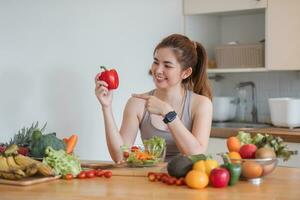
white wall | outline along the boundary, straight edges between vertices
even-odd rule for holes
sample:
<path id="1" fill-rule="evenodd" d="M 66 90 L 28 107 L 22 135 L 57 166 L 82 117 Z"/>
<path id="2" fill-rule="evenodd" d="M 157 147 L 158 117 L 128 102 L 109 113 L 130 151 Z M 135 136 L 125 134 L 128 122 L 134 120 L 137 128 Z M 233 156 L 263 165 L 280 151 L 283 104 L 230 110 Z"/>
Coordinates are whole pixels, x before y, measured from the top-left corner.
<path id="1" fill-rule="evenodd" d="M 155 45 L 164 37 L 172 33 L 183 33 L 182 0 L 126 0 L 40 0 L 0 0 L 0 125 L 0 142 L 8 141 L 16 131 L 24 126 L 30 126 L 32 122 L 38 121 L 42 124 L 48 121 L 47 132 L 56 131 L 59 137 L 64 137 L 74 133 L 79 134 L 79 142 L 75 152 L 83 159 L 96 159 L 106 160 L 110 159 L 106 146 L 101 108 L 94 95 L 94 77 L 99 71 L 98 65 L 104 65 L 116 68 L 120 75 L 120 86 L 114 95 L 114 111 L 117 124 L 121 123 L 123 107 L 131 94 L 148 90 L 153 86 L 151 78 L 147 74 L 152 61 L 152 55 Z"/>

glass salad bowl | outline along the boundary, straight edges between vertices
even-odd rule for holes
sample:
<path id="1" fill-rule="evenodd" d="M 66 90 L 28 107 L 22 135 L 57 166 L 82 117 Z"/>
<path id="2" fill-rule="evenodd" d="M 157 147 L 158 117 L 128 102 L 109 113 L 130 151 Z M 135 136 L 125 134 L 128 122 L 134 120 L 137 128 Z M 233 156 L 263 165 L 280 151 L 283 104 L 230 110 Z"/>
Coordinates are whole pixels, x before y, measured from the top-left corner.
<path id="1" fill-rule="evenodd" d="M 135 145 L 130 147 L 124 146 L 121 147 L 121 151 L 123 152 L 123 159 L 125 163 L 126 163 L 128 167 L 150 167 L 155 166 L 160 163 L 164 162 L 166 154 L 166 144 L 164 139 L 160 137 L 156 136 L 154 136 L 148 140 L 144 140 L 142 145 Z"/>

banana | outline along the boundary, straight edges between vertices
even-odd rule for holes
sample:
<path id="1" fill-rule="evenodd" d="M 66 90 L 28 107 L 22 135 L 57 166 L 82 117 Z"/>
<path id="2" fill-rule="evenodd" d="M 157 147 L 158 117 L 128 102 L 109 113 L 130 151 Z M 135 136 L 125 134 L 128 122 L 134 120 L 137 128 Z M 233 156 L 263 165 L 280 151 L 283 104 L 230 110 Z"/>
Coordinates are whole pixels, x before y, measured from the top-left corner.
<path id="1" fill-rule="evenodd" d="M 39 162 L 35 160 L 30 158 L 31 157 L 24 156 L 20 154 L 19 154 L 15 156 L 14 155 L 14 159 L 17 164 L 22 167 L 26 167 L 25 168 L 35 163 L 37 163 Z"/>
<path id="2" fill-rule="evenodd" d="M 45 176 L 54 176 L 55 174 L 54 170 L 52 168 L 45 164 L 39 161 L 34 160 L 29 157 L 19 154 L 15 156 L 14 157 L 14 158 L 17 164 L 21 166 L 25 166 L 27 169 L 27 167 L 33 165 L 31 164 L 35 164 L 37 165 L 37 169 L 39 173 Z"/>
<path id="3" fill-rule="evenodd" d="M 55 171 L 49 166 L 43 163 L 40 163 L 38 166 L 38 172 L 43 175 L 46 176 L 53 176 L 55 175 Z"/>
<path id="4" fill-rule="evenodd" d="M 3 172 L 10 172 L 9 165 L 8 167 L 7 159 L 4 157 L 0 155 L 0 171 Z"/>
<path id="5" fill-rule="evenodd" d="M 13 156 L 9 156 L 6 158 L 9 168 L 12 169 L 19 169 L 24 170 L 25 168 L 26 167 L 22 167 L 16 163 Z"/>
<path id="6" fill-rule="evenodd" d="M 25 173 L 27 177 L 35 175 L 38 171 L 38 168 L 36 163 L 35 163 L 31 165 L 26 167 L 25 172 Z"/>

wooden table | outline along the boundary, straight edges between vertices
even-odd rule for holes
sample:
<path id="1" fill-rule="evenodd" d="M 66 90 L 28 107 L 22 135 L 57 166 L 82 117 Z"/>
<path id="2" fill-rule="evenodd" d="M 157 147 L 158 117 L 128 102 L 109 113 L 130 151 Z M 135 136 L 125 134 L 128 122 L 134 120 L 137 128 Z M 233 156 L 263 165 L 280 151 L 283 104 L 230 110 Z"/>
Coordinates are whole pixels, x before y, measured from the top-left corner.
<path id="1" fill-rule="evenodd" d="M 190 200 L 205 200 L 209 199 L 212 200 L 216 199 L 221 200 L 229 199 L 257 200 L 261 199 L 266 200 L 276 199 L 281 200 L 295 199 L 300 199 L 300 168 L 295 168 L 277 167 L 273 173 L 266 177 L 261 185 L 257 186 L 241 180 L 237 185 L 220 189 L 210 187 L 200 190 L 191 189 L 186 186 L 171 186 L 158 182 L 151 182 L 145 177 L 119 176 L 114 176 L 110 179 L 101 178 L 85 179 L 76 179 L 69 181 L 61 179 L 46 183 L 24 187 L 4 185 L 0 185 L 0 200 L 15 200 L 19 199 L 24 200 L 65 200 L 69 199 L 76 200 L 83 200 L 116 199 L 153 200 L 157 199 Z"/>

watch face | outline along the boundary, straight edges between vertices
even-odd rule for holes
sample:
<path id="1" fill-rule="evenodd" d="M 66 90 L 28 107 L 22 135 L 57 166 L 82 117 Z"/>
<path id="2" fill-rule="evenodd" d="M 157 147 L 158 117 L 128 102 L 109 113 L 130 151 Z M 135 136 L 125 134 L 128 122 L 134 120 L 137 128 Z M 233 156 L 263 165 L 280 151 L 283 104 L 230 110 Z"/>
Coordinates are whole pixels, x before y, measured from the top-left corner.
<path id="1" fill-rule="evenodd" d="M 164 119 L 162 120 L 166 123 L 168 123 L 172 121 L 176 118 L 176 114 L 177 115 L 175 111 L 172 111 L 166 114 Z"/>

